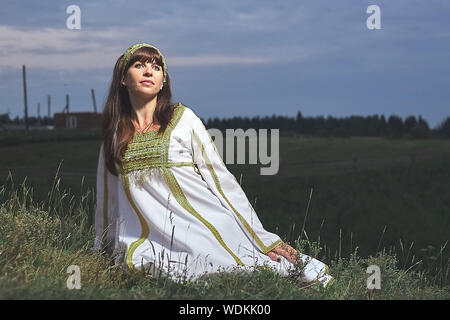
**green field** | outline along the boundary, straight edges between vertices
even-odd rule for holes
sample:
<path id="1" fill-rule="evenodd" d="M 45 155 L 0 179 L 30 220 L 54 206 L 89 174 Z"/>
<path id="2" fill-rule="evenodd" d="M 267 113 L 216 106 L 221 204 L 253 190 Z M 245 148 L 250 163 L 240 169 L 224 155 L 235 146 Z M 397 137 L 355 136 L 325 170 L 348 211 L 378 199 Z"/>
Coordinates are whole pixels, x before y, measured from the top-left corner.
<path id="1" fill-rule="evenodd" d="M 397 267 L 405 269 L 412 268 L 429 272 L 435 284 L 449 285 L 449 250 L 446 246 L 450 232 L 450 140 L 416 140 L 355 137 L 349 138 L 321 138 L 280 136 L 280 166 L 278 174 L 264 177 L 259 174 L 260 165 L 227 165 L 242 185 L 266 229 L 276 232 L 286 241 L 299 244 L 306 238 L 316 243 L 315 247 L 311 245 L 304 247 L 305 251 L 327 262 L 349 256 L 357 250 L 359 256 L 365 258 L 383 252 L 395 252 L 397 259 Z M 47 198 L 59 166 L 60 188 L 70 190 L 76 199 L 95 187 L 96 170 L 100 140 L 31 143 L 0 147 L 0 178 L 5 182 L 10 171 L 17 186 L 26 178 L 33 191 L 33 201 L 43 201 Z M 94 193 L 91 193 L 87 208 L 88 221 L 92 221 Z"/>
<path id="2" fill-rule="evenodd" d="M 418 251 L 430 245 L 437 248 L 450 238 L 450 170 L 449 166 L 450 140 L 391 140 L 383 138 L 298 138 L 281 136 L 280 141 L 280 166 L 277 175 L 260 175 L 261 164 L 247 165 L 229 164 L 228 168 L 241 183 L 248 196 L 266 226 L 292 241 L 298 236 L 305 221 L 307 233 L 316 240 L 320 236 L 334 253 L 340 239 L 342 248 L 350 249 L 350 241 L 358 245 L 364 254 L 373 253 L 379 245 L 379 241 L 383 233 L 382 246 L 398 244 L 401 239 L 406 246 L 413 242 Z M 13 174 L 15 181 L 20 182 L 26 177 L 33 189 L 36 199 L 45 199 L 59 165 L 62 189 L 69 188 L 76 196 L 95 186 L 96 170 L 100 140 L 37 143 L 1 147 L 0 177 L 4 182 L 10 170 Z M 308 215 L 305 220 L 306 210 L 312 192 Z"/>

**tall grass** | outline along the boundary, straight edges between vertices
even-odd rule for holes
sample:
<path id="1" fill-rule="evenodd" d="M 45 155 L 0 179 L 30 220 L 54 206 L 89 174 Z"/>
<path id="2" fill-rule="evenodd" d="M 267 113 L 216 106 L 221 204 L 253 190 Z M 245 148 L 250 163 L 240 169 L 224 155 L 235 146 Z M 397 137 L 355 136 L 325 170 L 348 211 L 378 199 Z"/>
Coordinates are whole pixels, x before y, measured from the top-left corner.
<path id="1" fill-rule="evenodd" d="M 438 279 L 444 275 L 448 276 L 448 262 L 440 261 L 436 265 L 435 273 L 416 272 L 411 262 L 418 263 L 417 258 L 409 256 L 409 252 L 396 253 L 385 249 L 365 259 L 358 256 L 358 246 L 347 257 L 340 252 L 332 259 L 326 256 L 326 247 L 319 238 L 316 242 L 308 238 L 305 222 L 302 227 L 301 233 L 293 245 L 300 251 L 322 260 L 330 266 L 330 272 L 336 280 L 333 286 L 327 289 L 319 287 L 307 287 L 290 278 L 284 278 L 268 269 L 261 268 L 250 274 L 234 273 L 218 273 L 204 279 L 179 283 L 163 277 L 153 278 L 144 272 L 136 272 L 125 269 L 100 252 L 92 250 L 94 235 L 92 216 L 96 194 L 93 189 L 83 189 L 84 178 L 81 182 L 81 196 L 75 197 L 70 190 L 61 190 L 61 181 L 58 168 L 46 200 L 38 202 L 33 199 L 33 189 L 28 186 L 26 178 L 17 186 L 11 172 L 0 189 L 0 299 L 233 299 L 423 299 L 450 299 L 449 288 L 440 285 Z M 366 268 L 373 263 L 381 268 L 381 290 L 368 290 L 366 284 L 367 277 Z M 81 271 L 81 290 L 71 290 L 67 288 L 68 268 L 71 264 L 79 266 Z"/>

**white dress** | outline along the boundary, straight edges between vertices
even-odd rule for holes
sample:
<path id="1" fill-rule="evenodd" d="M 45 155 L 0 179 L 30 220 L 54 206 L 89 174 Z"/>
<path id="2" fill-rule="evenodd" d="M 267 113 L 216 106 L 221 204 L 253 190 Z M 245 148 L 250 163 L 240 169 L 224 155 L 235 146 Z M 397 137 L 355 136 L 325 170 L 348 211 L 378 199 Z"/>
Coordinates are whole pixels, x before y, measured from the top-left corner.
<path id="1" fill-rule="evenodd" d="M 235 177 L 228 171 L 219 154 L 209 133 L 199 117 L 189 108 L 180 103 L 176 105 L 172 120 L 162 136 L 155 131 L 135 134 L 126 151 L 118 176 L 112 175 L 105 167 L 102 142 L 98 159 L 95 222 L 96 237 L 94 248 L 100 249 L 109 243 L 114 249 L 117 261 L 124 262 L 129 268 L 145 268 L 153 273 L 161 272 L 175 279 L 195 279 L 206 273 L 239 269 L 248 270 L 255 266 L 265 265 L 284 275 L 288 275 L 293 266 L 283 257 L 280 262 L 271 260 L 266 253 L 282 243 L 279 236 L 264 229 L 253 208 Z M 316 280 L 328 282 L 327 265 L 306 255 L 300 254 L 306 265 L 303 281 Z"/>

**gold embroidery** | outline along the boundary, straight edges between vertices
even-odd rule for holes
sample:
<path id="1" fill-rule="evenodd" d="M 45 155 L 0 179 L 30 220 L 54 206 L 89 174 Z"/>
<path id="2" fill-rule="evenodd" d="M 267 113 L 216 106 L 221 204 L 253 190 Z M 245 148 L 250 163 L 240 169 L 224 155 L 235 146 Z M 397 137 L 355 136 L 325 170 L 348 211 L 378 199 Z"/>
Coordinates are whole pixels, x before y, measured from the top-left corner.
<path id="1" fill-rule="evenodd" d="M 223 240 L 221 236 L 215 227 L 209 222 L 200 215 L 190 204 L 172 172 L 167 168 L 161 168 L 162 173 L 165 179 L 167 184 L 174 195 L 179 204 L 186 210 L 203 223 L 213 234 L 217 240 L 229 254 L 233 257 L 237 264 L 242 266 L 244 265 L 240 259 L 230 250 Z"/>
<path id="2" fill-rule="evenodd" d="M 184 111 L 185 107 L 180 103 L 175 108 L 174 115 L 167 128 L 162 134 L 155 131 L 149 131 L 142 133 L 136 133 L 128 145 L 125 153 L 122 159 L 121 174 L 124 175 L 134 171 L 156 167 L 190 166 L 194 166 L 194 162 L 168 162 L 168 152 L 170 141 L 170 135 L 173 129 L 179 121 Z"/>
<path id="3" fill-rule="evenodd" d="M 274 248 L 283 243 L 283 240 L 280 239 L 276 241 L 270 245 L 264 248 L 263 253 L 265 253 L 265 254 L 273 250 Z"/>
<path id="4" fill-rule="evenodd" d="M 255 241 L 261 248 L 263 253 L 265 254 L 270 251 L 277 246 L 282 243 L 282 240 L 280 239 L 268 246 L 265 246 L 264 244 L 252 228 L 248 223 L 234 207 L 228 199 L 224 193 L 220 184 L 220 182 L 217 176 L 210 160 L 205 151 L 205 148 L 201 140 L 193 129 L 193 135 L 195 140 L 201 149 L 201 152 L 205 159 L 206 165 L 213 179 L 217 189 L 222 196 L 245 227 Z M 238 181 L 235 179 L 236 183 Z"/>
<path id="5" fill-rule="evenodd" d="M 126 263 L 131 269 L 135 269 L 132 259 L 133 255 L 135 251 L 148 237 L 150 232 L 149 227 L 143 215 L 137 207 L 133 200 L 130 192 L 128 176 L 124 175 L 122 177 L 122 181 L 126 195 L 131 205 L 135 211 L 138 217 L 139 221 L 141 225 L 141 233 L 140 238 L 129 245 L 128 251 L 126 255 Z"/>

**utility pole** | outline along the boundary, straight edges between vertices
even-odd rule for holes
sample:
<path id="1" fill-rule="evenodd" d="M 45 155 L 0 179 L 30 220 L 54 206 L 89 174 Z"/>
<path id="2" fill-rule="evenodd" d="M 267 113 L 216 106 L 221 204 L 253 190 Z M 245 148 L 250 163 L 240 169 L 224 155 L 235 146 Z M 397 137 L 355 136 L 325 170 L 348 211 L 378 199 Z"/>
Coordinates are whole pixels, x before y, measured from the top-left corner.
<path id="1" fill-rule="evenodd" d="M 38 121 L 38 126 L 42 125 L 41 124 L 40 111 L 40 104 L 39 102 L 37 107 Z"/>
<path id="2" fill-rule="evenodd" d="M 24 97 L 24 115 L 26 131 L 28 132 L 28 113 L 27 96 L 26 77 L 26 67 L 24 64 L 22 70 L 23 75 L 23 79 Z"/>
<path id="3" fill-rule="evenodd" d="M 92 101 L 93 99 L 94 112 L 97 113 L 96 103 L 94 89 L 91 89 Z"/>
<path id="4" fill-rule="evenodd" d="M 69 96 L 70 95 L 66 94 L 66 103 L 65 107 L 64 107 L 62 112 L 65 113 L 63 112 L 69 113 Z"/>
<path id="5" fill-rule="evenodd" d="M 47 96 L 48 106 L 48 118 L 50 121 L 51 109 L 51 99 L 50 95 Z"/>

